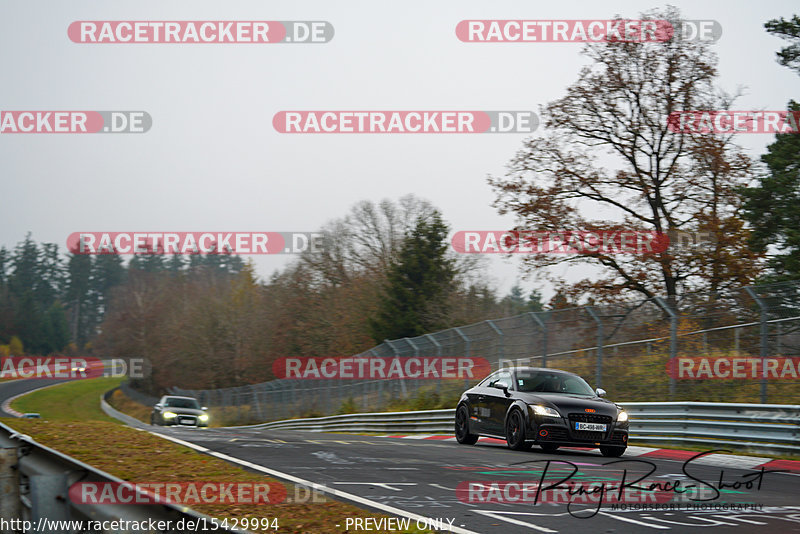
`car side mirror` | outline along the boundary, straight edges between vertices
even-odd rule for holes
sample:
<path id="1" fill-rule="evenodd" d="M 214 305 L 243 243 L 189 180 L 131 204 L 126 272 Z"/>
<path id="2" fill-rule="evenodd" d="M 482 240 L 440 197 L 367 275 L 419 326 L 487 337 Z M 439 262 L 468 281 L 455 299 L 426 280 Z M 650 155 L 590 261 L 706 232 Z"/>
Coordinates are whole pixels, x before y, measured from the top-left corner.
<path id="1" fill-rule="evenodd" d="M 159 409 L 162 408 L 162 405 L 159 403 L 158 403 L 154 405 L 154 409 L 155 408 Z"/>
<path id="2" fill-rule="evenodd" d="M 500 383 L 497 383 L 492 386 L 495 388 L 503 390 L 505 396 L 509 396 L 508 388 L 509 387 L 505 385 Z"/>
<path id="3" fill-rule="evenodd" d="M 601 388 L 597 388 L 595 391 L 596 395 L 599 397 L 603 397 L 606 395 L 606 391 L 605 390 Z"/>
<path id="4" fill-rule="evenodd" d="M 207 411 L 208 409 L 209 408 L 204 406 L 202 407 L 201 408 L 202 411 Z"/>

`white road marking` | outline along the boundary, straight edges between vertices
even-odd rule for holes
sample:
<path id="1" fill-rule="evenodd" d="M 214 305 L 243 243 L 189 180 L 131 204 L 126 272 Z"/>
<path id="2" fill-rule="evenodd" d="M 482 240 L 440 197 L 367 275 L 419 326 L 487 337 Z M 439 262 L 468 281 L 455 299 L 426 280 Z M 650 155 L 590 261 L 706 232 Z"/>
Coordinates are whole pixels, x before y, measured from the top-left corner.
<path id="1" fill-rule="evenodd" d="M 315 490 L 398 516 L 405 517 L 417 521 L 424 521 L 430 524 L 434 519 L 384 504 L 307 480 L 228 455 L 212 451 L 204 447 L 197 446 L 189 442 L 154 432 L 148 431 L 152 434 L 199 451 L 204 452 L 229 462 L 235 463 L 296 484 L 302 485 Z M 460 534 L 480 534 L 480 533 L 453 525 L 443 525 L 443 530 Z"/>
<path id="2" fill-rule="evenodd" d="M 385 483 L 363 482 L 334 482 L 334 484 L 339 485 L 365 485 L 382 487 L 382 488 L 394 491 L 403 491 L 398 488 L 391 487 L 392 485 L 415 486 L 418 484 L 416 483 Z"/>
<path id="3" fill-rule="evenodd" d="M 647 523 L 628 518 L 620 515 L 616 515 L 605 512 L 598 512 L 599 514 L 619 520 L 624 522 L 628 522 L 634 524 L 651 528 L 665 530 L 670 530 L 670 527 L 659 525 Z"/>

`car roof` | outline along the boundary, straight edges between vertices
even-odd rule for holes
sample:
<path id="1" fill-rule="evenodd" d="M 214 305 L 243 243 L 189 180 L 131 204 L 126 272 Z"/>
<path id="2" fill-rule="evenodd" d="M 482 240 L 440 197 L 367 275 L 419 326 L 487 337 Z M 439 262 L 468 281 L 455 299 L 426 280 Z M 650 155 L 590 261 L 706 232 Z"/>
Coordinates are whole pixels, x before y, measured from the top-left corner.
<path id="1" fill-rule="evenodd" d="M 166 399 L 184 399 L 197 400 L 196 398 L 192 397 L 180 396 L 168 395 L 163 397 Z"/>
<path id="2" fill-rule="evenodd" d="M 576 376 L 580 376 L 568 371 L 552 368 L 533 367 L 523 366 L 518 366 L 516 367 L 508 367 L 499 370 L 505 370 L 517 372 L 521 371 L 540 372 L 549 372 L 558 373 Z"/>

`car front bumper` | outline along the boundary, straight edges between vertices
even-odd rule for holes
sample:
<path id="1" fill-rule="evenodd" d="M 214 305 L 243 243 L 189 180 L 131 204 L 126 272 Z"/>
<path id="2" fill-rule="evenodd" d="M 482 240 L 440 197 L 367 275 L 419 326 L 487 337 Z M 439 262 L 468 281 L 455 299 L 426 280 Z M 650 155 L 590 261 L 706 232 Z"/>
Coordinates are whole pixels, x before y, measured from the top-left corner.
<path id="1" fill-rule="evenodd" d="M 208 421 L 201 421 L 198 416 L 190 415 L 186 415 L 178 414 L 175 418 L 164 419 L 163 425 L 168 426 L 197 427 L 208 427 Z"/>
<path id="2" fill-rule="evenodd" d="M 541 416 L 529 411 L 526 440 L 531 440 L 539 444 L 549 444 L 562 446 L 608 446 L 627 447 L 629 432 L 629 421 L 621 422 L 616 421 L 613 416 L 601 414 L 594 414 L 570 413 L 558 418 Z M 598 431 L 576 430 L 576 423 L 586 422 L 606 425 L 605 431 Z"/>

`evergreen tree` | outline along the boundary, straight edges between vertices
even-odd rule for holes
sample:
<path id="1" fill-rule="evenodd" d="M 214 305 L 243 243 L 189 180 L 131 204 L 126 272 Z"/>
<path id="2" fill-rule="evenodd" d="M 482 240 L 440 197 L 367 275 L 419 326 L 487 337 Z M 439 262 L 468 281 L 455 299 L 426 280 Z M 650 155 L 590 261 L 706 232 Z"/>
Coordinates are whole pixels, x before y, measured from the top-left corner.
<path id="1" fill-rule="evenodd" d="M 526 305 L 527 311 L 534 312 L 542 312 L 544 309 L 544 305 L 542 301 L 542 295 L 540 291 L 536 289 L 533 289 L 530 294 Z"/>
<path id="2" fill-rule="evenodd" d="M 70 336 L 69 328 L 67 323 L 65 311 L 59 301 L 55 301 L 44 314 L 41 333 L 42 338 L 40 344 L 42 353 L 49 353 L 62 351 L 66 347 L 69 342 Z"/>
<path id="3" fill-rule="evenodd" d="M 446 239 L 449 228 L 442 220 L 440 213 L 436 212 L 428 218 L 419 217 L 414 227 L 406 236 L 396 260 L 390 265 L 385 290 L 380 302 L 377 317 L 370 320 L 370 327 L 373 338 L 377 341 L 420 335 L 447 327 L 447 296 L 454 289 L 456 272 L 454 261 L 448 257 L 448 244 Z"/>
<path id="4" fill-rule="evenodd" d="M 783 18 L 770 20 L 764 25 L 768 33 L 774 34 L 792 43 L 788 46 L 783 48 L 777 54 L 779 64 L 786 66 L 800 73 L 800 17 L 794 15 L 789 21 Z"/>
<path id="5" fill-rule="evenodd" d="M 768 169 L 768 174 L 760 178 L 757 186 L 741 190 L 745 201 L 743 208 L 743 216 L 752 226 L 751 246 L 758 251 L 765 252 L 770 244 L 778 248 L 777 252 L 769 258 L 768 264 L 772 272 L 766 277 L 771 280 L 781 280 L 800 279 L 800 134 L 776 134 L 776 140 L 768 148 L 768 152 L 760 157 Z M 788 108 L 792 111 L 800 111 L 800 104 L 791 100 Z"/>
<path id="6" fill-rule="evenodd" d="M 94 315 L 92 308 L 93 304 L 90 293 L 91 278 L 93 267 L 93 261 L 92 256 L 83 254 L 70 254 L 67 267 L 68 277 L 66 289 L 64 297 L 69 311 L 69 318 L 70 338 L 80 346 L 83 346 L 92 334 L 92 319 Z"/>

